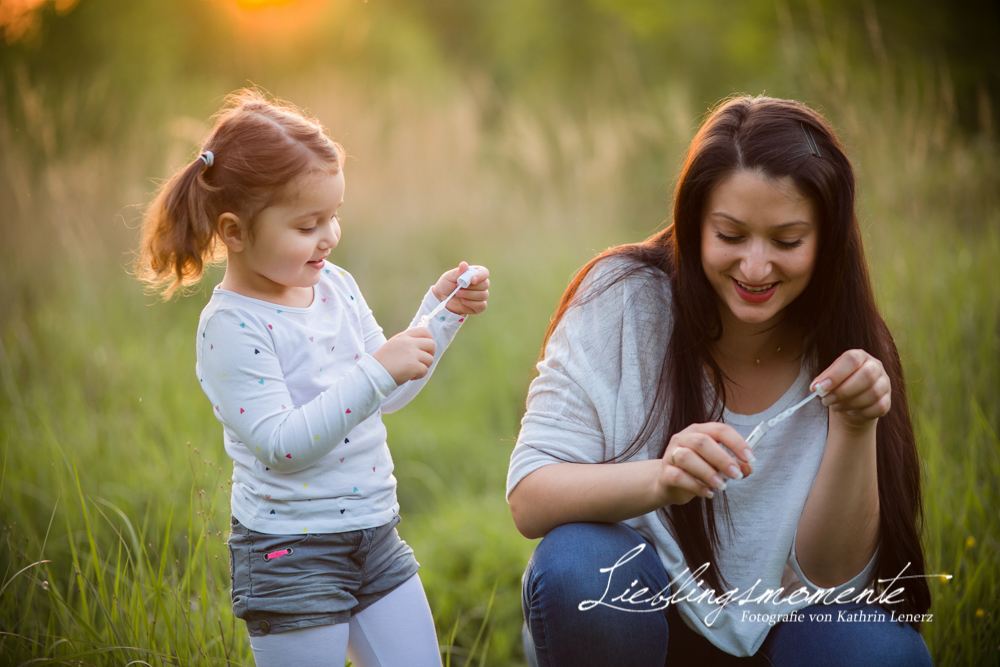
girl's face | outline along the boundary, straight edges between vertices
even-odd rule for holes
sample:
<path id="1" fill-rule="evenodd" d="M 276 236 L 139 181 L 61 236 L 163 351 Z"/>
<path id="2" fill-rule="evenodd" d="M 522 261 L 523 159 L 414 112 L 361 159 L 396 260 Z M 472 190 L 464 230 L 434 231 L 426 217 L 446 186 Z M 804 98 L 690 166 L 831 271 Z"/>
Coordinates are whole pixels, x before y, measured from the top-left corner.
<path id="1" fill-rule="evenodd" d="M 756 171 L 738 171 L 717 184 L 709 195 L 703 215 L 701 229 L 701 255 L 703 271 L 716 292 L 725 319 L 727 310 L 739 321 L 749 324 L 768 324 L 806 288 L 812 275 L 818 245 L 819 219 L 813 203 L 796 188 L 790 177 L 769 178 Z"/>
<path id="2" fill-rule="evenodd" d="M 318 283 L 325 259 L 338 244 L 341 234 L 337 212 L 344 199 L 345 181 L 342 169 L 336 175 L 325 172 L 307 172 L 293 180 L 286 188 L 285 195 L 276 203 L 262 210 L 256 219 L 252 244 L 247 244 L 244 250 L 246 267 L 256 275 L 257 280 L 289 288 L 311 287 Z"/>

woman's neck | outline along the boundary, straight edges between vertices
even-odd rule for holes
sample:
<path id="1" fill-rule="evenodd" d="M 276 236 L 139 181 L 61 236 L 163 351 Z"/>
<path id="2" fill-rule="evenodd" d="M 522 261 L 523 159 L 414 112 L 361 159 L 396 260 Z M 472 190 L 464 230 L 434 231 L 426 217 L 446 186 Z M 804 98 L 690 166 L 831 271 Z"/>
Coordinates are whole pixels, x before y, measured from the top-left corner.
<path id="1" fill-rule="evenodd" d="M 745 323 L 728 312 L 721 313 L 722 327 L 722 337 L 712 345 L 712 355 L 723 370 L 753 367 L 771 366 L 778 361 L 788 361 L 798 358 L 802 352 L 804 333 L 797 327 L 782 318 L 778 320 L 773 319 L 762 323 Z"/>
<path id="2" fill-rule="evenodd" d="M 804 344 L 804 333 L 792 324 L 783 321 L 752 324 L 739 321 L 728 312 L 729 318 L 723 317 L 723 335 L 709 350 L 724 375 L 725 389 L 725 405 L 733 413 L 747 415 L 757 414 L 769 408 L 788 390 L 800 373 L 802 352 Z"/>

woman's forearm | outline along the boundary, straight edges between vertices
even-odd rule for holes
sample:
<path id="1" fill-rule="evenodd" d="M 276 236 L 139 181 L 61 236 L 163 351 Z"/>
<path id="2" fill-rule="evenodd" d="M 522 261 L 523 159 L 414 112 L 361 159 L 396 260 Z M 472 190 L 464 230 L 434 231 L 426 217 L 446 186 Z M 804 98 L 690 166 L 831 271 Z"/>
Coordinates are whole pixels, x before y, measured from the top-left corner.
<path id="1" fill-rule="evenodd" d="M 850 580 L 864 569 L 876 550 L 879 525 L 879 506 L 874 422 L 864 430 L 849 430 L 834 424 L 831 414 L 831 425 L 822 462 L 799 521 L 796 539 L 797 560 L 804 574 L 819 587 L 834 587 Z"/>
<path id="2" fill-rule="evenodd" d="M 643 515 L 660 507 L 662 501 L 657 495 L 657 480 L 662 464 L 658 459 L 610 464 L 559 463 L 547 465 L 532 472 L 519 482 L 508 497 L 515 526 L 527 538 L 534 539 L 542 537 L 555 527 L 566 523 L 590 521 L 612 523 Z"/>

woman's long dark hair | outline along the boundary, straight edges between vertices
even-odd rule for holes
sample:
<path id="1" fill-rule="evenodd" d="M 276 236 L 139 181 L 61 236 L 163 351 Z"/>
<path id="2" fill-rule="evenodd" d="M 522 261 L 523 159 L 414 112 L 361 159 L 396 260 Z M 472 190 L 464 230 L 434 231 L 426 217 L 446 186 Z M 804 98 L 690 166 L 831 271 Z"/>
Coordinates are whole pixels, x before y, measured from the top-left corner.
<path id="1" fill-rule="evenodd" d="M 865 260 L 855 206 L 855 181 L 852 167 L 829 124 L 821 115 L 798 102 L 761 97 L 741 97 L 725 101 L 708 116 L 690 146 L 674 197 L 673 223 L 643 242 L 611 248 L 588 263 L 572 280 L 561 300 L 544 339 L 546 344 L 566 310 L 648 266 L 661 270 L 672 291 L 673 328 L 662 361 L 653 407 L 640 431 L 624 453 L 612 460 L 630 459 L 659 432 L 658 457 L 662 457 L 671 436 L 692 424 L 721 419 L 725 398 L 724 374 L 708 349 L 711 341 L 718 341 L 723 331 L 715 295 L 701 265 L 701 222 L 706 201 L 714 186 L 738 170 L 757 171 L 771 178 L 789 177 L 800 191 L 813 201 L 819 214 L 819 246 L 812 278 L 803 293 L 786 308 L 788 321 L 806 331 L 804 357 L 816 360 L 818 373 L 848 349 L 862 348 L 882 362 L 892 384 L 891 411 L 877 422 L 877 472 L 879 507 L 877 579 L 891 580 L 909 564 L 906 574 L 921 577 L 908 580 L 900 613 L 925 613 L 930 605 L 920 533 L 923 518 L 919 464 L 900 359 L 893 338 L 877 309 Z M 719 544 L 714 503 L 698 496 L 687 503 L 658 509 L 661 520 L 670 525 L 688 564 L 711 563 L 704 580 L 720 593 L 723 589 L 714 552 Z M 596 263 L 610 256 L 631 259 L 619 270 L 578 296 L 579 285 Z M 704 366 L 709 368 L 717 399 L 711 407 L 705 405 Z"/>

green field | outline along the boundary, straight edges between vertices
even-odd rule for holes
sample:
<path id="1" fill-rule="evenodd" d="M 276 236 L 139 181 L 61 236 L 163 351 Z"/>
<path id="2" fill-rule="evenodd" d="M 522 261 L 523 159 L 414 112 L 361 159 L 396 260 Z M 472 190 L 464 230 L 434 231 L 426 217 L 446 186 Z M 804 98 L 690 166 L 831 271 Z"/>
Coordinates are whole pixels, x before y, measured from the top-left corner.
<path id="1" fill-rule="evenodd" d="M 0 225 L 0 393 L 1 523 L 0 660 L 3 664 L 253 664 L 246 632 L 230 613 L 227 547 L 229 469 L 218 426 L 194 376 L 194 333 L 199 313 L 222 271 L 211 270 L 200 292 L 165 304 L 146 294 L 128 272 L 141 210 L 160 180 L 191 157 L 224 86 L 195 88 L 168 113 L 126 125 L 119 135 L 99 143 L 61 139 L 86 91 L 67 91 L 61 108 L 43 107 L 43 92 L 24 82 L 6 105 L 34 121 L 24 125 L 0 114 Z M 607 246 L 640 240 L 663 224 L 680 158 L 705 109 L 682 88 L 645 96 L 639 104 L 596 103 L 584 113 L 567 105 L 506 101 L 499 113 L 473 89 L 451 84 L 429 87 L 389 81 L 375 88 L 331 73 L 326 79 L 292 79 L 274 92 L 312 110 L 348 149 L 342 242 L 330 259 L 352 271 L 387 335 L 404 328 L 429 284 L 462 259 L 491 268 L 490 309 L 466 324 L 424 392 L 401 413 L 386 416 L 403 520 L 398 530 L 416 552 L 447 665 L 522 665 L 520 578 L 535 543 L 518 535 L 504 500 L 505 476 L 542 336 L 559 296 L 576 268 Z M 818 67 L 788 86 L 834 121 L 859 174 L 859 210 L 880 305 L 901 349 L 923 468 L 927 571 L 954 576 L 931 581 L 934 620 L 923 634 L 938 665 L 999 664 L 1000 652 L 1000 152 L 989 130 L 960 131 L 945 88 L 929 83 L 844 90 L 837 66 Z M 31 152 L 50 135 L 58 148 L 41 155 Z"/>

